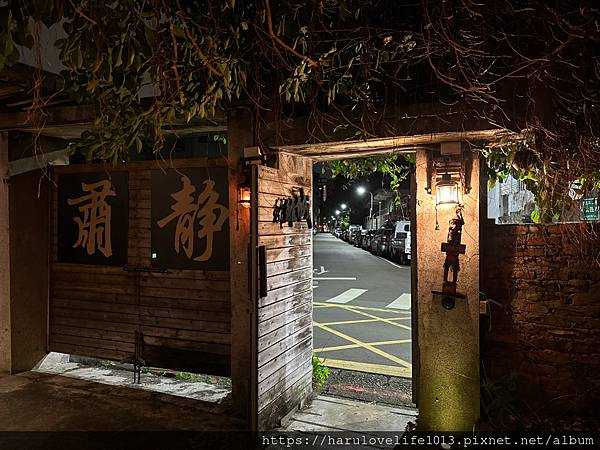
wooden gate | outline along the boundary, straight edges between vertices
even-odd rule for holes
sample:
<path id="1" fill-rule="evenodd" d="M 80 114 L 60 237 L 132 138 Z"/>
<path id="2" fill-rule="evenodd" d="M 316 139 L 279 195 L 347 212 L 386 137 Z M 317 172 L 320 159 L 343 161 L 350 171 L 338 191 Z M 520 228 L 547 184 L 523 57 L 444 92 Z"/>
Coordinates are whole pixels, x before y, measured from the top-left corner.
<path id="1" fill-rule="evenodd" d="M 198 231 L 187 227 L 200 221 L 198 210 L 180 210 L 179 220 L 167 217 L 160 225 L 154 224 L 157 205 L 175 212 L 175 203 L 187 201 L 192 207 L 202 204 L 202 183 L 194 183 L 193 174 L 198 173 L 210 180 L 224 176 L 225 195 L 219 195 L 218 206 L 211 213 L 215 217 L 226 211 L 228 174 L 221 160 L 203 159 L 199 160 L 179 160 L 160 164 L 156 162 L 135 162 L 115 167 L 99 164 L 66 166 L 55 169 L 56 187 L 51 208 L 52 244 L 50 267 L 49 350 L 117 361 L 131 360 L 138 344 L 138 355 L 150 366 L 226 375 L 230 374 L 230 292 L 228 260 L 228 211 L 224 222 L 218 224 L 222 234 L 211 235 L 216 246 L 218 238 L 226 239 L 227 256 L 226 264 L 221 260 L 218 270 L 210 269 L 210 263 L 185 263 Z M 152 235 L 163 229 L 172 234 L 167 242 Z M 93 188 L 103 181 L 110 180 L 99 197 L 100 188 Z M 174 263 L 173 255 L 183 257 L 183 264 Z M 89 193 L 78 197 L 72 193 L 78 189 Z M 188 175 L 192 185 L 186 187 L 183 177 Z M 177 187 L 168 190 L 174 176 Z M 162 248 L 173 248 L 172 255 Z M 90 207 L 92 199 L 101 201 Z"/>
<path id="2" fill-rule="evenodd" d="M 312 159 L 283 153 L 278 153 L 276 168 L 258 165 L 255 175 L 255 188 L 258 193 L 254 225 L 255 242 L 258 246 L 258 281 L 256 285 L 257 323 L 256 327 L 257 339 L 257 391 L 256 396 L 259 430 L 267 430 L 277 425 L 281 419 L 300 404 L 312 390 L 312 351 L 313 347 L 312 318 L 312 231 L 304 220 L 294 222 L 292 226 L 273 222 L 274 204 L 299 193 L 300 189 L 312 198 Z"/>

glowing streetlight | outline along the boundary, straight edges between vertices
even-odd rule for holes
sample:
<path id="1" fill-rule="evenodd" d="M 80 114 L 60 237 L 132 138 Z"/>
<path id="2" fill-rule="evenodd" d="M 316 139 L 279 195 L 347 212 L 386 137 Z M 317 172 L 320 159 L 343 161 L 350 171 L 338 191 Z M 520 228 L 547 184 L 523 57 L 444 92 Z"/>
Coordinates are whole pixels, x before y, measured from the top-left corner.
<path id="1" fill-rule="evenodd" d="M 342 210 L 346 210 L 347 206 L 348 205 L 344 203 L 343 202 L 340 206 Z"/>
<path id="2" fill-rule="evenodd" d="M 335 215 L 339 215 L 340 214 L 340 210 L 335 210 Z"/>
<path id="3" fill-rule="evenodd" d="M 356 189 L 357 194 L 362 195 L 363 195 L 368 192 L 370 195 L 370 208 L 369 219 L 373 218 L 372 217 L 373 207 L 373 196 L 372 192 L 368 191 L 364 186 L 358 186 Z"/>

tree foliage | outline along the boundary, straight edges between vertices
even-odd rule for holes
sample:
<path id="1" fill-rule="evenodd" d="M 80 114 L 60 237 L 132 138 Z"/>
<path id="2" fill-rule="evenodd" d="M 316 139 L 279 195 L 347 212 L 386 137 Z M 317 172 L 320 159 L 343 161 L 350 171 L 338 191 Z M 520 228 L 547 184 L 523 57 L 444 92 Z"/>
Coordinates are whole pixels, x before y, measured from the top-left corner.
<path id="1" fill-rule="evenodd" d="M 390 104 L 466 102 L 491 122 L 527 133 L 524 141 L 535 157 L 539 193 L 546 190 L 549 208 L 567 190 L 574 178 L 595 179 L 600 168 L 600 151 L 597 144 L 600 128 L 600 14 L 596 1 L 496 0 L 492 1 L 452 0 L 353 0 L 171 0 L 7 0 L 0 10 L 0 32 L 4 38 L 0 51 L 0 68 L 17 61 L 17 44 L 31 47 L 40 53 L 40 23 L 62 27 L 65 36 L 57 43 L 64 66 L 64 89 L 80 102 L 96 104 L 98 111 L 95 127 L 74 144 L 88 155 L 116 161 L 141 148 L 143 139 L 154 139 L 156 150 L 162 147 L 164 129 L 176 122 L 210 118 L 226 108 L 242 104 L 253 109 L 255 129 L 265 122 L 297 115 L 308 116 L 307 141 L 320 126 L 319 117 L 328 112 L 335 112 L 353 139 L 365 139 L 375 135 L 393 135 L 394 131 L 383 128 L 382 114 Z M 513 157 L 505 144 L 492 143 L 487 154 Z"/>
<path id="2" fill-rule="evenodd" d="M 414 158 L 408 155 L 394 155 L 390 156 L 373 157 L 354 159 L 347 159 L 331 161 L 328 164 L 332 171 L 332 177 L 342 176 L 351 181 L 368 176 L 376 172 L 381 173 L 388 177 L 389 186 L 392 192 L 397 192 L 402 181 L 405 180 L 411 169 L 411 165 L 414 165 Z"/>

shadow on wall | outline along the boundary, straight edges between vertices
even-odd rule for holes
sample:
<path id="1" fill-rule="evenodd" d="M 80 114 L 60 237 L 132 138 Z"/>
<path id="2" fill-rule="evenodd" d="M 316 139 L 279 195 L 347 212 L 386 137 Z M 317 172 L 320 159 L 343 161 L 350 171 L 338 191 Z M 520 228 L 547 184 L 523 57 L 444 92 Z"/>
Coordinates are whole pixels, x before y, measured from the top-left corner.
<path id="1" fill-rule="evenodd" d="M 587 414 L 600 399 L 600 237 L 598 224 L 575 224 L 515 225 L 485 225 L 481 231 L 481 290 L 492 300 L 489 315 L 481 316 L 482 408 L 491 423 L 501 421 L 506 414 L 515 412 L 513 408 L 526 408 L 541 417 L 559 414 Z"/>

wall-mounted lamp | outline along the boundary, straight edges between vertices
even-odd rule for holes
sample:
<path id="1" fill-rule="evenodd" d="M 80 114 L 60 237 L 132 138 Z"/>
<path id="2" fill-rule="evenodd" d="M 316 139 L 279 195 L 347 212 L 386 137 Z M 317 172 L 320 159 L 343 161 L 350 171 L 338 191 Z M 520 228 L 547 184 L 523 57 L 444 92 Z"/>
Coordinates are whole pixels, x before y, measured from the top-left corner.
<path id="1" fill-rule="evenodd" d="M 459 184 L 457 181 L 453 180 L 451 175 L 447 172 L 442 175 L 442 176 L 436 183 L 436 203 L 438 206 L 443 205 L 452 205 L 456 206 L 460 204 L 459 191 Z"/>
<path id="2" fill-rule="evenodd" d="M 461 206 L 462 202 L 462 196 L 470 194 L 471 186 L 471 175 L 473 164 L 472 153 L 462 142 L 445 142 L 440 144 L 439 151 L 433 150 L 427 153 L 427 180 L 426 191 L 434 197 L 436 201 L 435 205 L 436 215 L 436 230 L 439 229 L 438 218 L 438 208 L 446 209 L 447 206 Z"/>
<path id="3" fill-rule="evenodd" d="M 238 203 L 245 208 L 250 208 L 251 204 L 251 191 L 250 187 L 245 185 L 240 185 L 239 188 L 238 196 L 239 198 Z"/>

